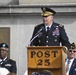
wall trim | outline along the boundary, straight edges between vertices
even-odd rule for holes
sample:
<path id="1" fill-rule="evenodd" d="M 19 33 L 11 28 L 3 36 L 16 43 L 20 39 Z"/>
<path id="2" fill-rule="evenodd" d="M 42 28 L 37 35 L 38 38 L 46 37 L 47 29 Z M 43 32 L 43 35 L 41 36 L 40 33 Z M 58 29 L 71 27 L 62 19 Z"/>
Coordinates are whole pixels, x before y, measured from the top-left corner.
<path id="1" fill-rule="evenodd" d="M 30 5 L 30 7 L 27 3 L 27 5 L 12 5 L 6 6 L 8 5 L 2 6 L 0 6 L 0 15 L 4 14 L 2 15 L 6 14 L 4 15 L 11 15 L 9 14 L 16 15 L 24 15 L 28 14 L 28 15 L 32 14 L 33 15 L 39 15 L 41 13 L 41 9 L 39 9 L 43 6 L 48 6 L 53 9 L 57 12 L 57 15 L 64 15 L 62 14 L 66 15 L 70 14 L 68 15 L 76 15 L 76 3 L 55 3 L 57 4 L 53 3 L 55 4 L 41 5 Z"/>

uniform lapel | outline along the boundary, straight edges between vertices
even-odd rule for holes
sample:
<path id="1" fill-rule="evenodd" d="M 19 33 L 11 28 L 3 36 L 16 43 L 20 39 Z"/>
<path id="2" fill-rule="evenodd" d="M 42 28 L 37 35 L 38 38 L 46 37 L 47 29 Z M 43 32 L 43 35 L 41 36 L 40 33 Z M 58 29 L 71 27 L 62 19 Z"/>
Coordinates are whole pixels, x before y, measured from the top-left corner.
<path id="1" fill-rule="evenodd" d="M 4 61 L 5 64 L 9 59 L 8 56 Z"/>
<path id="2" fill-rule="evenodd" d="M 74 68 L 76 64 L 76 60 L 75 58 L 71 66 L 70 71 L 71 72 Z"/>

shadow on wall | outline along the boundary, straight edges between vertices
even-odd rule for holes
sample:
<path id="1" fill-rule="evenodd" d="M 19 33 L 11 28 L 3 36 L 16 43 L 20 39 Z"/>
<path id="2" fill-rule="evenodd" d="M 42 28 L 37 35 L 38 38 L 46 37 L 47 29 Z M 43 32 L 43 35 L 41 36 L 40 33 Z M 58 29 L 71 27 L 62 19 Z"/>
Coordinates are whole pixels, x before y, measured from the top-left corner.
<path id="1" fill-rule="evenodd" d="M 19 0 L 12 0 L 6 5 L 19 5 Z"/>
<path id="2" fill-rule="evenodd" d="M 19 0 L 0 0 L 0 5 L 3 5 L 1 6 L 6 5 L 19 5 Z"/>
<path id="3" fill-rule="evenodd" d="M 74 24 L 76 24 L 76 15 L 75 17 L 76 14 L 73 15 L 73 14 L 70 15 L 69 13 L 65 15 L 63 14 L 59 16 L 56 16 L 55 19 L 56 22 L 62 24 L 66 25 L 70 25 L 70 26 Z"/>

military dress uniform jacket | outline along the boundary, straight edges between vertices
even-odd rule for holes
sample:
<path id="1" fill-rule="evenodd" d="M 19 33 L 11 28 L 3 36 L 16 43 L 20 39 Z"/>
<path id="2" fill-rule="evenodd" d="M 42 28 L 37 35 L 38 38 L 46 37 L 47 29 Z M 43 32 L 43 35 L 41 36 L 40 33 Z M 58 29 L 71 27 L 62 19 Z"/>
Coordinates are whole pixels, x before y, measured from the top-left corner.
<path id="1" fill-rule="evenodd" d="M 17 73 L 16 62 L 13 60 L 8 58 L 4 61 L 0 62 L 0 67 L 5 68 L 11 73 L 14 72 L 12 73 Z"/>
<path id="2" fill-rule="evenodd" d="M 48 35 L 45 28 L 45 25 L 43 23 L 35 27 L 34 30 L 32 37 L 32 40 L 36 35 L 36 34 L 39 30 L 39 29 L 43 27 L 42 31 L 39 33 L 39 36 L 35 38 L 31 44 L 31 45 L 40 46 L 47 46 L 45 45 L 52 46 L 60 46 L 60 41 L 62 44 L 62 46 L 66 46 L 66 47 L 70 48 L 70 44 L 66 33 L 63 25 L 61 25 L 57 23 L 53 22 L 53 23 L 50 29 Z"/>
<path id="3" fill-rule="evenodd" d="M 69 73 L 69 75 L 76 75 L 76 60 L 75 58 L 71 66 Z"/>

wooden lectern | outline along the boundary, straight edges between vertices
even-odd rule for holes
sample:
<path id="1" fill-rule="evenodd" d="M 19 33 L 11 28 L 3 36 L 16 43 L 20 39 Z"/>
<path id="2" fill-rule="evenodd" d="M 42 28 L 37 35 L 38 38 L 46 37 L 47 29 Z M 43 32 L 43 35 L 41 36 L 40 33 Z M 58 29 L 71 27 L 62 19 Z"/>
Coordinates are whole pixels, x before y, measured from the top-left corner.
<path id="1" fill-rule="evenodd" d="M 27 47 L 28 53 L 28 75 L 31 75 L 33 71 L 34 72 L 39 72 L 43 70 L 50 70 L 53 74 L 54 75 L 65 75 L 65 55 L 66 55 L 64 51 L 62 46 L 29 46 L 31 47 Z"/>

